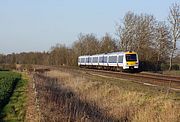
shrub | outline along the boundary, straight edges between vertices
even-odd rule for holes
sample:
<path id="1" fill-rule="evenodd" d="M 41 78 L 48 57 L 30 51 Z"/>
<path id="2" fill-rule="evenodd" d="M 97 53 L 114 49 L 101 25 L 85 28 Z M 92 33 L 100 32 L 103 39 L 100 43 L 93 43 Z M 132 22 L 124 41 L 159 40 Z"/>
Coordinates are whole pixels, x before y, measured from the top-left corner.
<path id="1" fill-rule="evenodd" d="M 169 65 L 165 63 L 162 63 L 161 66 L 161 70 L 164 71 L 169 69 Z"/>
<path id="2" fill-rule="evenodd" d="M 174 64 L 173 66 L 172 64 L 172 70 L 179 70 L 180 68 L 178 64 Z"/>

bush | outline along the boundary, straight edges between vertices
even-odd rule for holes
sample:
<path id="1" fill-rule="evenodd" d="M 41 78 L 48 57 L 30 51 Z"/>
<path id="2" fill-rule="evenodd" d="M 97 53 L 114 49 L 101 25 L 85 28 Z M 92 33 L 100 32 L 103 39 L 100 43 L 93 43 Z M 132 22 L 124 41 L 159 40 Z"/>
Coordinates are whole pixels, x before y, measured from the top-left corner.
<path id="1" fill-rule="evenodd" d="M 11 70 L 16 69 L 16 65 L 14 64 L 0 64 L 0 71 L 7 71 Z"/>
<path id="2" fill-rule="evenodd" d="M 142 71 L 160 71 L 161 69 L 161 64 L 160 66 L 161 62 L 157 62 L 145 61 L 140 61 L 139 65 L 139 69 Z"/>
<path id="3" fill-rule="evenodd" d="M 161 70 L 164 71 L 169 69 L 169 64 L 163 63 L 161 65 Z"/>
<path id="4" fill-rule="evenodd" d="M 180 68 L 178 64 L 174 64 L 173 66 L 172 64 L 172 70 L 180 70 Z"/>

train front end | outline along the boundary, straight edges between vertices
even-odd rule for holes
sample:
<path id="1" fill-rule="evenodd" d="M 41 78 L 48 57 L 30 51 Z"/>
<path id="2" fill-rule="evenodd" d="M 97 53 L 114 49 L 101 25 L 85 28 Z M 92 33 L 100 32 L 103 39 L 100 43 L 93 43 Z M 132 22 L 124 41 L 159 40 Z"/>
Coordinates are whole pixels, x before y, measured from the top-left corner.
<path id="1" fill-rule="evenodd" d="M 124 62 L 123 69 L 128 70 L 138 70 L 139 66 L 138 54 L 136 52 L 128 51 L 130 52 L 125 52 L 124 57 Z"/>

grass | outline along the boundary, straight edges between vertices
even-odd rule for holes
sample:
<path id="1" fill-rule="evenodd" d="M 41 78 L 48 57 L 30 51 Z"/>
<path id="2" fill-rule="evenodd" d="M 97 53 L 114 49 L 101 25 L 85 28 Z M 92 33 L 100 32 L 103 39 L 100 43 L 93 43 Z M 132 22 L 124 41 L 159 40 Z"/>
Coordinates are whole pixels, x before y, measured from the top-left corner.
<path id="1" fill-rule="evenodd" d="M 127 81 L 129 80 L 119 79 L 120 78 L 107 77 L 103 77 L 96 75 L 98 76 L 94 75 L 96 76 L 89 75 L 87 75 L 85 76 L 94 81 L 97 80 L 103 83 L 107 83 L 113 86 L 114 85 L 119 87 L 117 88 L 123 89 L 130 92 L 132 91 L 132 92 L 136 91 L 135 92 L 143 93 L 150 97 L 152 96 L 156 97 L 154 96 L 160 96 L 158 95 L 163 96 L 161 95 L 165 96 L 167 93 L 167 87 L 163 86 L 156 87 L 150 86 L 145 85 L 134 82 L 131 80 Z M 180 100 L 180 92 L 170 91 L 170 94 L 166 97 L 173 99 Z"/>
<path id="2" fill-rule="evenodd" d="M 20 79 L 21 78 L 20 74 L 12 72 L 11 72 L 4 71 L 0 72 L 0 114 L 1 112 L 1 111 L 5 104 L 6 105 L 8 103 L 9 99 L 11 96 L 14 90 L 17 83 Z"/>
<path id="3" fill-rule="evenodd" d="M 28 80 L 25 74 L 23 74 L 21 80 L 19 80 L 13 93 L 11 97 L 10 98 L 9 103 L 4 107 L 2 111 L 3 121 L 13 122 L 17 122 L 20 121 L 18 122 L 24 121 L 26 110 L 25 105 L 26 107 L 26 88 Z"/>
<path id="4" fill-rule="evenodd" d="M 165 88 L 157 88 L 145 86 L 130 81 L 122 80 L 123 79 L 108 78 L 97 76 L 93 76 L 86 73 L 62 71 L 52 71 L 48 73 L 48 76 L 53 77 L 57 77 L 60 83 L 58 84 L 63 84 L 63 86 L 70 89 L 79 96 L 81 100 L 94 102 L 101 109 L 105 110 L 108 115 L 119 119 L 117 120 L 129 121 L 140 122 L 149 121 L 170 122 L 175 122 L 180 120 L 180 108 L 179 93 L 172 92 L 167 95 Z"/>
<path id="5" fill-rule="evenodd" d="M 60 121 L 64 122 L 69 121 L 69 122 L 80 121 L 90 121 L 94 122 L 99 121 L 115 121 L 115 118 L 112 117 L 107 115 L 104 111 L 104 110 L 99 108 L 94 102 L 86 101 L 85 99 L 81 99 L 80 96 L 79 96 L 70 89 L 63 86 L 63 84 L 59 84 L 59 83 L 56 78 L 52 78 L 45 76 L 37 74 L 35 76 L 34 74 L 34 79 L 38 97 L 39 105 L 41 116 L 41 121 Z"/>
<path id="6" fill-rule="evenodd" d="M 174 70 L 170 71 L 164 71 L 163 74 L 176 76 L 180 76 L 180 70 Z"/>

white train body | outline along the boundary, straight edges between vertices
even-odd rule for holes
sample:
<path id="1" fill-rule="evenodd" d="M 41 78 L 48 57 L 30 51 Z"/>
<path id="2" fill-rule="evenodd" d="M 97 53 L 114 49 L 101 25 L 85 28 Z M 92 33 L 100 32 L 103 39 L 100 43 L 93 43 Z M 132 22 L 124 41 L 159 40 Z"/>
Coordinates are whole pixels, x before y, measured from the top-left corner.
<path id="1" fill-rule="evenodd" d="M 117 68 L 126 69 L 138 69 L 139 67 L 139 63 L 138 56 L 136 52 L 132 52 L 131 51 L 127 52 L 116 52 L 104 54 L 91 55 L 79 56 L 78 59 L 78 66 L 92 67 L 105 68 L 105 69 L 112 68 L 117 69 L 115 68 L 119 69 Z"/>

